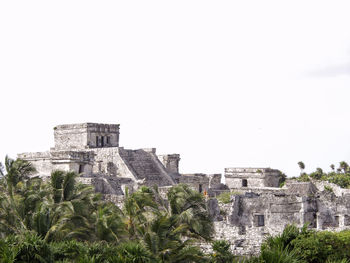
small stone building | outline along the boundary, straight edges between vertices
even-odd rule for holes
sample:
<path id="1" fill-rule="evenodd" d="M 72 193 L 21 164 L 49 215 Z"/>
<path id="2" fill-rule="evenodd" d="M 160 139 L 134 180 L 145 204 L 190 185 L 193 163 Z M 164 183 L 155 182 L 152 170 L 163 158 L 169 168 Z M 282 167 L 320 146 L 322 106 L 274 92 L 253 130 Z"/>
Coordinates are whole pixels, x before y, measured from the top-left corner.
<path id="1" fill-rule="evenodd" d="M 226 184 L 229 188 L 254 187 L 260 188 L 263 187 L 279 187 L 281 176 L 281 172 L 278 170 L 267 168 L 225 168 L 225 178 Z"/>
<path id="2" fill-rule="evenodd" d="M 55 170 L 74 171 L 81 175 L 81 180 L 87 182 L 95 181 L 99 181 L 99 185 L 97 188 L 107 194 L 113 193 L 112 189 L 125 189 L 126 185 L 130 190 L 135 189 L 140 185 L 150 185 L 166 186 L 173 185 L 178 176 L 180 155 L 176 154 L 162 155 L 160 159 L 156 154 L 156 148 L 149 148 L 133 150 L 125 149 L 119 146 L 119 124 L 82 123 L 82 124 L 59 125 L 54 128 L 54 132 L 55 146 L 46 152 L 28 153 L 19 154 L 18 157 L 31 162 L 37 170 L 37 175 L 44 177 L 50 176 L 51 172 Z M 123 191 L 117 191 L 118 193 L 123 194 Z M 105 178 L 97 180 L 96 177 Z"/>

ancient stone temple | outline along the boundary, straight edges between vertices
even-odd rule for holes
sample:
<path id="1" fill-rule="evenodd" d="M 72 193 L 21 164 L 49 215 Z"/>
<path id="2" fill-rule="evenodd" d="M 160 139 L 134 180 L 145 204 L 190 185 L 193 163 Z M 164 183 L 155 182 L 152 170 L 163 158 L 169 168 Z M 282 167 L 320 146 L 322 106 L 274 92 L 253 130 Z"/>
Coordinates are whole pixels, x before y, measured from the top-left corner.
<path id="1" fill-rule="evenodd" d="M 105 198 L 118 203 L 123 197 L 126 187 L 132 192 L 142 185 L 152 186 L 157 185 L 161 193 L 166 193 L 167 189 L 175 184 L 186 183 L 196 190 L 203 193 L 207 200 L 209 209 L 214 221 L 215 231 L 215 238 L 229 240 L 236 254 L 246 255 L 256 253 L 259 249 L 262 241 L 268 235 L 280 233 L 287 224 L 295 224 L 300 227 L 307 223 L 309 227 L 321 230 L 325 229 L 335 231 L 350 228 L 350 190 L 341 188 L 336 185 L 320 181 L 298 182 L 294 180 L 287 180 L 284 186 L 280 188 L 281 178 L 281 171 L 269 168 L 226 168 L 223 177 L 219 174 L 206 174 L 202 173 L 188 174 L 180 174 L 179 169 L 180 154 L 169 154 L 157 155 L 155 148 L 130 150 L 119 146 L 119 136 L 120 128 L 118 124 L 83 123 L 81 124 L 59 125 L 54 128 L 55 146 L 46 152 L 32 153 L 21 153 L 18 157 L 32 162 L 37 171 L 37 175 L 45 178 L 50 176 L 53 170 L 75 171 L 80 174 L 79 180 L 85 183 L 93 185 L 96 191 L 101 192 Z M 225 194 L 229 196 L 228 202 L 219 202 L 217 197 Z"/>
<path id="2" fill-rule="evenodd" d="M 38 174 L 43 177 L 49 176 L 53 170 L 75 171 L 81 175 L 81 181 L 88 182 L 94 181 L 98 191 L 108 194 L 122 195 L 124 187 L 128 186 L 131 190 L 136 188 L 140 185 L 149 185 L 168 186 L 173 185 L 178 174 L 179 155 L 174 154 L 170 155 L 162 155 L 159 159 L 156 153 L 156 148 L 131 150 L 119 146 L 119 124 L 112 124 L 83 123 L 79 124 L 61 125 L 54 127 L 54 132 L 55 146 L 46 152 L 32 153 L 23 153 L 18 155 L 18 157 L 32 162 L 36 169 Z"/>

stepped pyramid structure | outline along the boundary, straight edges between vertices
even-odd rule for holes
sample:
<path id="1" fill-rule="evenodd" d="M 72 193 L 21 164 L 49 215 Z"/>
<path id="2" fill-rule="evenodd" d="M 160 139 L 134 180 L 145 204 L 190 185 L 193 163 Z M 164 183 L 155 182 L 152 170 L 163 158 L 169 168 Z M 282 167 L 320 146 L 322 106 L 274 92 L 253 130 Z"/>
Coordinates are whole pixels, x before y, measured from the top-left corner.
<path id="1" fill-rule="evenodd" d="M 281 233 L 287 224 L 295 224 L 300 227 L 307 223 L 313 228 L 320 230 L 325 229 L 335 231 L 350 229 L 350 189 L 343 189 L 339 186 L 322 181 L 299 182 L 295 180 L 287 180 L 284 187 L 280 187 L 281 172 L 275 169 L 267 168 L 226 168 L 223 179 L 220 174 L 183 174 L 179 173 L 180 154 L 156 155 L 156 148 L 130 150 L 119 146 L 119 132 L 120 128 L 118 124 L 83 123 L 83 124 L 60 125 L 54 128 L 55 146 L 46 152 L 30 153 L 22 153 L 17 157 L 31 162 L 35 167 L 39 176 L 46 178 L 55 170 L 75 171 L 80 175 L 78 179 L 84 183 L 93 185 L 96 191 L 101 192 L 105 199 L 113 201 L 119 206 L 122 202 L 126 187 L 132 192 L 142 185 L 150 186 L 157 185 L 160 193 L 165 195 L 170 186 L 180 183 L 185 183 L 206 196 L 208 207 L 214 221 L 215 233 L 215 238 L 219 239 L 232 240 L 231 247 L 236 254 L 245 255 L 257 253 L 264 238 L 269 235 Z M 223 194 L 229 197 L 226 203 L 220 202 L 215 198 Z"/>
<path id="2" fill-rule="evenodd" d="M 54 127 L 54 132 L 55 146 L 46 152 L 30 153 L 23 153 L 18 155 L 19 158 L 30 161 L 35 167 L 39 176 L 44 177 L 50 176 L 51 172 L 55 170 L 74 171 L 80 174 L 81 181 L 89 183 L 93 182 L 98 191 L 107 194 L 112 194 L 123 195 L 123 189 L 127 186 L 131 189 L 135 189 L 140 185 L 147 185 L 170 186 L 175 184 L 175 180 L 179 177 L 178 168 L 180 157 L 178 154 L 172 154 L 157 156 L 155 148 L 133 150 L 125 149 L 119 146 L 119 124 L 112 124 L 85 123 L 77 124 L 61 125 Z"/>

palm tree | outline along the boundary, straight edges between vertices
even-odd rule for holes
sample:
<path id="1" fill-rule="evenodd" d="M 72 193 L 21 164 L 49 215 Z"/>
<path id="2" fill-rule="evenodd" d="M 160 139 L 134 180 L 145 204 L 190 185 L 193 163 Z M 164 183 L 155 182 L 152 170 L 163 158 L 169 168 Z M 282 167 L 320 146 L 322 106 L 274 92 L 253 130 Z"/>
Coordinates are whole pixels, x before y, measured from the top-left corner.
<path id="1" fill-rule="evenodd" d="M 167 195 L 172 215 L 176 215 L 180 224 L 187 224 L 189 227 L 189 235 L 194 236 L 198 238 L 202 238 L 206 240 L 210 240 L 214 231 L 213 227 L 212 220 L 208 212 L 207 205 L 203 195 L 200 193 L 191 189 L 188 185 L 182 184 L 174 186 L 169 190 Z"/>
<path id="2" fill-rule="evenodd" d="M 152 189 L 144 186 L 137 191 L 131 194 L 126 190 L 124 205 L 124 209 L 125 221 L 130 239 L 135 240 L 142 240 L 142 243 L 149 253 L 154 255 L 160 262 L 203 262 L 204 258 L 203 254 L 195 247 L 191 245 L 194 241 L 193 237 L 210 239 L 212 223 L 206 209 L 206 204 L 203 195 L 192 190 L 186 186 L 172 187 L 169 192 L 171 192 L 170 204 L 177 204 L 169 210 L 163 200 L 160 196 L 156 188 Z M 184 207 L 183 203 L 188 202 L 188 207 Z M 207 228 L 206 230 L 202 229 L 203 226 Z"/>
<path id="3" fill-rule="evenodd" d="M 5 236 L 8 234 L 14 233 L 16 234 L 21 233 L 27 230 L 27 227 L 25 221 L 25 217 L 28 218 L 25 208 L 24 198 L 21 194 L 21 189 L 23 186 L 23 180 L 28 178 L 35 170 L 33 166 L 29 162 L 19 159 L 14 160 L 6 156 L 5 159 L 5 173 L 3 172 L 3 168 L 1 164 L 1 175 L 3 178 L 1 179 L 0 188 L 1 191 L 0 196 L 0 236 Z"/>
<path id="4" fill-rule="evenodd" d="M 92 225 L 93 223 L 95 231 L 94 234 L 96 240 L 102 240 L 110 242 L 119 242 L 127 238 L 126 226 L 124 222 L 124 216 L 119 208 L 115 205 L 111 203 L 104 203 L 92 214 L 93 220 Z"/>
<path id="5" fill-rule="evenodd" d="M 27 232 L 29 230 L 34 231 L 47 241 L 68 239 L 89 240 L 103 240 L 117 242 L 125 237 L 125 226 L 123 222 L 123 215 L 120 209 L 113 204 L 102 201 L 100 195 L 95 193 L 92 187 L 78 183 L 76 179 L 78 175 L 73 172 L 54 171 L 51 175 L 50 181 L 46 184 L 41 178 L 29 176 L 34 170 L 30 163 L 19 159 L 15 160 L 5 157 L 6 173 L 0 180 L 0 237 L 4 237 L 10 234 L 18 234 Z"/>
<path id="6" fill-rule="evenodd" d="M 288 248 L 274 248 L 270 249 L 262 250 L 259 258 L 264 262 L 279 263 L 300 263 L 305 262 L 301 260 L 299 255 L 293 250 L 289 250 Z"/>
<path id="7" fill-rule="evenodd" d="M 6 181 L 8 189 L 8 193 L 9 193 L 11 197 L 13 194 L 13 188 L 21 181 L 28 178 L 31 174 L 35 172 L 35 169 L 30 162 L 24 160 L 17 158 L 19 159 L 14 160 L 6 156 L 5 159 L 5 165 L 6 173 L 4 177 Z"/>
<path id="8" fill-rule="evenodd" d="M 2 163 L 0 161 L 0 176 L 4 176 L 4 167 Z"/>
<path id="9" fill-rule="evenodd" d="M 186 224 L 179 224 L 177 216 L 168 214 L 167 212 L 160 213 L 155 220 L 153 220 L 147 229 L 143 237 L 143 243 L 149 252 L 155 256 L 161 262 L 203 262 L 205 258 L 204 254 L 197 248 L 192 245 L 195 240 L 190 238 L 184 239 L 184 238 L 188 232 L 189 226 Z"/>
<path id="10" fill-rule="evenodd" d="M 340 164 L 339 168 L 341 168 L 345 174 L 349 169 L 349 166 L 345 161 L 341 161 Z"/>
<path id="11" fill-rule="evenodd" d="M 301 171 L 300 174 L 301 176 L 303 172 L 304 168 L 305 170 L 305 165 L 301 160 L 300 162 L 299 160 L 298 165 Z"/>
<path id="12" fill-rule="evenodd" d="M 137 242 L 132 242 L 128 241 L 130 242 L 125 242 L 120 244 L 117 248 L 117 254 L 112 257 L 109 262 L 126 263 L 146 263 L 157 262 L 155 257 L 141 244 Z"/>
<path id="13" fill-rule="evenodd" d="M 81 240 L 98 240 L 98 238 L 95 234 L 96 218 L 96 212 L 101 202 L 100 196 L 95 194 L 93 188 L 89 186 L 77 183 L 76 179 L 79 175 L 74 172 L 53 171 L 50 183 L 51 190 L 50 194 L 52 202 L 46 209 L 50 209 L 50 227 L 44 236 L 46 240 L 76 239 Z"/>
<path id="14" fill-rule="evenodd" d="M 323 174 L 323 170 L 322 169 L 318 167 L 317 169 L 316 167 L 316 172 L 313 173 L 309 176 L 316 178 L 314 179 L 318 179 L 318 180 L 322 178 Z"/>
<path id="15" fill-rule="evenodd" d="M 211 254 L 211 263 L 220 263 L 233 262 L 234 258 L 234 256 L 230 249 L 230 243 L 224 240 L 217 240 L 212 243 L 213 254 Z"/>
<path id="16" fill-rule="evenodd" d="M 156 217 L 160 210 L 159 203 L 156 202 L 156 197 L 155 192 L 151 189 L 143 185 L 139 190 L 135 192 L 130 195 L 127 188 L 126 190 L 123 209 L 125 217 L 125 221 L 129 235 L 131 239 L 135 239 L 143 235 L 142 231 L 146 228 L 149 222 Z"/>

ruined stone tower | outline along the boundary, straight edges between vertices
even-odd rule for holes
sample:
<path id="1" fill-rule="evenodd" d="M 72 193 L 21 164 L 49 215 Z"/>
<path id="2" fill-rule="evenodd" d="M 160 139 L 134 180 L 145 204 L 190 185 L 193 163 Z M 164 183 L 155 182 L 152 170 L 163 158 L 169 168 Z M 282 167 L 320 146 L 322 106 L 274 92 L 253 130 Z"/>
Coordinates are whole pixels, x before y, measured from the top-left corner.
<path id="1" fill-rule="evenodd" d="M 55 146 L 50 151 L 37 153 L 23 153 L 18 155 L 18 157 L 31 162 L 35 167 L 39 176 L 46 177 L 50 176 L 51 172 L 55 170 L 74 171 L 80 174 L 81 178 L 88 182 L 92 180 L 103 180 L 104 187 L 98 189 L 102 192 L 123 194 L 122 190 L 126 185 L 131 189 L 137 188 L 140 185 L 149 185 L 168 186 L 174 184 L 174 178 L 178 173 L 178 166 L 180 158 L 178 154 L 163 155 L 168 157 L 159 161 L 155 148 L 133 150 L 125 149 L 119 146 L 119 124 L 81 123 L 83 124 L 73 124 L 59 125 L 54 128 L 54 134 Z"/>
<path id="2" fill-rule="evenodd" d="M 71 150 L 80 149 L 80 150 L 92 148 L 113 147 L 119 147 L 119 124 L 108 124 L 86 123 L 81 124 L 59 125 L 54 128 L 54 133 L 55 145 L 54 150 Z"/>

